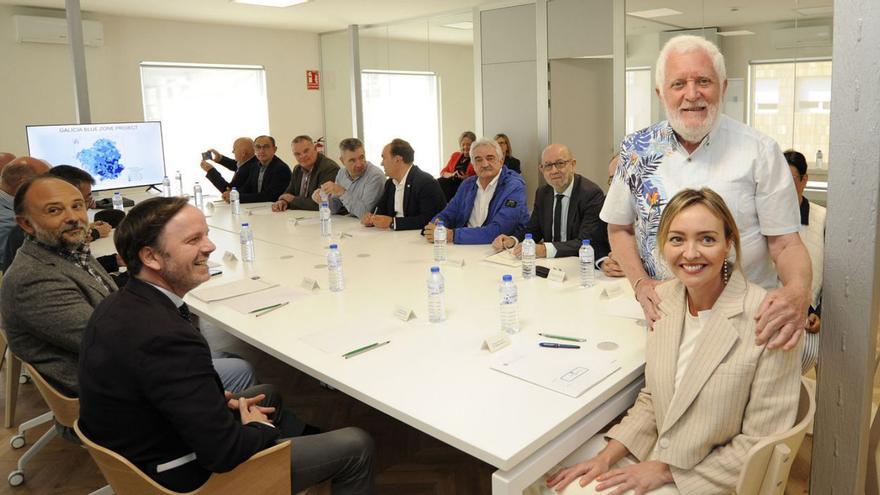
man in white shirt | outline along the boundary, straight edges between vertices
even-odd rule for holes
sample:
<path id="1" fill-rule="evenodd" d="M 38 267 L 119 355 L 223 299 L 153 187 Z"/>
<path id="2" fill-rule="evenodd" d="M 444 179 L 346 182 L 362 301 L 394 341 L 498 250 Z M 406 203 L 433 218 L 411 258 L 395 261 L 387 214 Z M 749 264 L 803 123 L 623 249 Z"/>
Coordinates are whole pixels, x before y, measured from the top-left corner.
<path id="1" fill-rule="evenodd" d="M 799 225 L 795 191 L 780 149 L 772 139 L 751 128 L 720 114 L 720 105 L 727 83 L 723 56 L 714 44 L 695 36 L 678 36 L 670 40 L 660 53 L 656 67 L 656 91 L 669 118 L 626 137 L 621 146 L 619 164 L 600 217 L 609 224 L 609 236 L 614 254 L 632 284 L 647 319 L 657 321 L 659 298 L 653 288 L 669 275 L 657 248 L 656 232 L 665 203 L 680 189 L 710 187 L 720 195 L 734 214 L 742 237 L 742 265 L 747 277 L 770 291 L 757 314 L 757 343 L 769 342 L 769 347 L 793 348 L 800 338 L 807 315 L 811 280 L 810 259 L 798 235 Z M 777 289 L 777 272 L 783 287 Z"/>
<path id="2" fill-rule="evenodd" d="M 443 220 L 447 230 L 447 242 L 461 244 L 491 244 L 498 235 L 505 234 L 509 235 L 518 229 L 524 227 L 528 219 L 525 197 L 525 183 L 521 176 L 503 166 L 503 154 L 498 143 L 493 140 L 483 138 L 471 144 L 470 153 L 476 175 L 465 179 L 451 201 L 435 220 Z M 425 235 L 428 242 L 433 242 L 434 221 L 425 227 Z"/>

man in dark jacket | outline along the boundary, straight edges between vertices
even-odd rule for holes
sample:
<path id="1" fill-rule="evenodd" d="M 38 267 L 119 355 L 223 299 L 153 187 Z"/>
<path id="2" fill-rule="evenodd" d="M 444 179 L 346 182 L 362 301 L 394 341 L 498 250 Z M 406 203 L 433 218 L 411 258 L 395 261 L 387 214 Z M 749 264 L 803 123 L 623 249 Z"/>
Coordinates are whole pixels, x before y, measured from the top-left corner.
<path id="1" fill-rule="evenodd" d="M 339 166 L 336 162 L 322 154 L 317 152 L 312 138 L 306 135 L 301 135 L 294 138 L 291 144 L 294 155 L 298 162 L 292 173 L 287 188 L 272 206 L 273 211 L 277 212 L 291 209 L 310 210 L 315 211 L 320 207 L 312 198 L 313 193 L 323 184 L 329 181 L 334 181 L 339 170 Z"/>
<path id="2" fill-rule="evenodd" d="M 234 159 L 225 156 L 213 148 L 209 150 L 212 156 L 212 161 L 234 172 L 250 161 L 255 160 L 254 143 L 253 139 L 246 137 L 240 137 L 235 140 L 233 144 L 233 151 Z M 201 168 L 206 172 L 206 177 L 221 193 L 226 191 L 229 186 L 229 184 L 215 168 L 213 165 L 206 160 L 202 160 L 200 164 Z"/>
<path id="3" fill-rule="evenodd" d="M 271 386 L 254 387 L 234 396 L 225 392 L 213 368 L 207 343 L 189 319 L 190 313 L 182 298 L 191 290 L 210 278 L 207 261 L 215 246 L 208 237 L 208 228 L 202 213 L 183 198 L 152 198 L 134 207 L 116 231 L 115 242 L 133 277 L 124 289 L 107 297 L 95 310 L 83 337 L 79 366 L 80 400 L 80 426 L 87 437 L 125 457 L 158 483 L 174 491 L 188 492 L 202 485 L 212 473 L 229 471 L 292 432 L 293 426 L 281 408 L 280 399 Z M 292 494 L 330 479 L 334 493 L 373 494 L 373 445 L 369 435 L 355 427 L 297 438 L 291 460 Z M 261 402 L 272 398 L 274 403 Z"/>
<path id="4" fill-rule="evenodd" d="M 288 165 L 276 155 L 277 147 L 273 136 L 258 136 L 254 141 L 255 157 L 242 165 L 237 171 L 221 197 L 228 202 L 231 189 L 236 188 L 240 196 L 240 203 L 269 202 L 277 200 L 290 180 L 291 171 Z M 219 177 L 219 172 L 213 170 L 208 173 L 210 181 L 214 173 Z"/>

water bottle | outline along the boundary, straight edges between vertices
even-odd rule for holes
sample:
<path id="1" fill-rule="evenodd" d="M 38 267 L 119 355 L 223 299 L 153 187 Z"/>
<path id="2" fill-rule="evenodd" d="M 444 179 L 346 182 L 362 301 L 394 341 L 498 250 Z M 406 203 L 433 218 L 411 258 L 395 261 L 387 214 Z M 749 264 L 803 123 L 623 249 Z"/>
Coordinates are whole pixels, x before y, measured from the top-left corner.
<path id="1" fill-rule="evenodd" d="M 229 195 L 231 206 L 232 211 L 232 215 L 237 216 L 241 215 L 240 194 L 234 186 Z"/>
<path id="2" fill-rule="evenodd" d="M 195 205 L 198 209 L 202 210 L 204 206 L 204 203 L 202 189 L 198 181 L 197 180 L 194 184 L 193 196 Z"/>
<path id="3" fill-rule="evenodd" d="M 248 223 L 242 223 L 240 233 L 241 252 L 242 260 L 247 262 L 251 262 L 255 260 L 255 249 L 253 235 Z"/>
<path id="4" fill-rule="evenodd" d="M 327 256 L 327 264 L 329 272 L 329 287 L 331 291 L 336 292 L 342 291 L 344 288 L 344 284 L 341 253 L 339 252 L 337 244 L 332 244 L 329 246 L 330 250 Z"/>
<path id="5" fill-rule="evenodd" d="M 823 154 L 821 150 L 817 150 L 816 155 L 815 164 L 815 168 L 819 168 L 819 169 L 823 168 Z"/>
<path id="6" fill-rule="evenodd" d="M 162 190 L 162 196 L 168 198 L 172 196 L 171 188 L 171 184 L 170 180 L 167 175 L 163 177 Z"/>
<path id="7" fill-rule="evenodd" d="M 331 237 L 331 213 L 328 202 L 325 201 L 320 204 L 320 209 L 319 213 L 321 226 L 321 237 Z"/>
<path id="8" fill-rule="evenodd" d="M 444 295 L 445 285 L 443 277 L 438 266 L 433 266 L 430 270 L 430 274 L 427 281 L 428 295 L 428 307 L 429 321 L 433 323 L 445 321 L 445 314 Z"/>
<path id="9" fill-rule="evenodd" d="M 181 172 L 178 169 L 175 174 L 175 180 L 179 194 L 180 196 L 184 196 L 183 180 Z"/>
<path id="10" fill-rule="evenodd" d="M 516 334 L 520 330 L 519 325 L 517 305 L 517 288 L 510 274 L 503 275 L 501 284 L 499 289 L 500 297 L 500 306 L 501 330 L 509 334 Z"/>
<path id="11" fill-rule="evenodd" d="M 580 283 L 581 287 L 592 287 L 595 283 L 595 255 L 589 239 L 583 239 L 582 245 L 579 249 L 580 269 Z"/>
<path id="12" fill-rule="evenodd" d="M 522 275 L 524 279 L 532 279 L 535 275 L 535 256 L 536 246 L 531 234 L 525 234 L 525 238 L 522 244 L 521 261 L 522 259 Z"/>
<path id="13" fill-rule="evenodd" d="M 437 220 L 434 232 L 433 251 L 434 249 L 434 261 L 439 262 L 446 261 L 447 231 L 442 220 Z"/>
<path id="14" fill-rule="evenodd" d="M 120 192 L 115 192 L 112 198 L 113 209 L 116 210 L 124 211 L 123 199 Z"/>

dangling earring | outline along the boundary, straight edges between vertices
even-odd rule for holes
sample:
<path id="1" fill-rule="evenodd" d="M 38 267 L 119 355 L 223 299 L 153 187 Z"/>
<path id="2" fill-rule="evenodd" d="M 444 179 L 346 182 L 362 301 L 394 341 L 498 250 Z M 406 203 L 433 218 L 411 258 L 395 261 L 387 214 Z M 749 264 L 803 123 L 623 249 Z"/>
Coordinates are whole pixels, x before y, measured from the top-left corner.
<path id="1" fill-rule="evenodd" d="M 722 268 L 722 277 L 723 283 L 725 286 L 728 282 L 730 277 L 730 264 L 728 260 L 724 260 Z"/>

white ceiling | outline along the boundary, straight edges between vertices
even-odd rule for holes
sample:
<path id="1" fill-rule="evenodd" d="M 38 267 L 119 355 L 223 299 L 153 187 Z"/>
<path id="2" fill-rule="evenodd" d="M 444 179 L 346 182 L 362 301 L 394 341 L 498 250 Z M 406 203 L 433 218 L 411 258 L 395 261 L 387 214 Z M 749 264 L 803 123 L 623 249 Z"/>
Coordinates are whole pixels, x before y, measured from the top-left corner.
<path id="1" fill-rule="evenodd" d="M 276 8 L 237 4 L 227 0 L 80 0 L 81 10 L 85 13 L 98 13 L 102 14 L 225 24 L 259 26 L 310 32 L 324 32 L 342 29 L 351 24 L 368 25 L 471 9 L 477 5 L 491 3 L 491 0 L 313 0 L 306 4 L 284 8 Z M 65 4 L 64 0 L 0 0 L 0 5 L 13 5 L 44 8 L 63 9 Z"/>
<path id="2" fill-rule="evenodd" d="M 470 9 L 478 5 L 497 3 L 497 0 L 313 0 L 306 4 L 281 9 L 232 3 L 231 0 L 80 0 L 82 12 L 102 14 L 224 24 L 257 26 L 313 32 L 325 32 L 343 29 L 350 24 L 361 24 L 364 36 L 419 40 L 430 39 L 437 42 L 468 44 L 472 42 L 472 31 L 449 28 L 443 25 L 471 19 Z M 708 26 L 724 28 L 769 22 L 803 20 L 811 18 L 795 12 L 795 8 L 832 7 L 833 0 L 626 0 L 627 12 L 661 8 L 671 8 L 683 14 L 649 20 L 627 16 L 627 33 L 632 34 Z M 65 0 L 0 0 L 0 4 L 57 9 L 64 9 Z M 392 24 L 373 28 L 369 25 Z"/>

